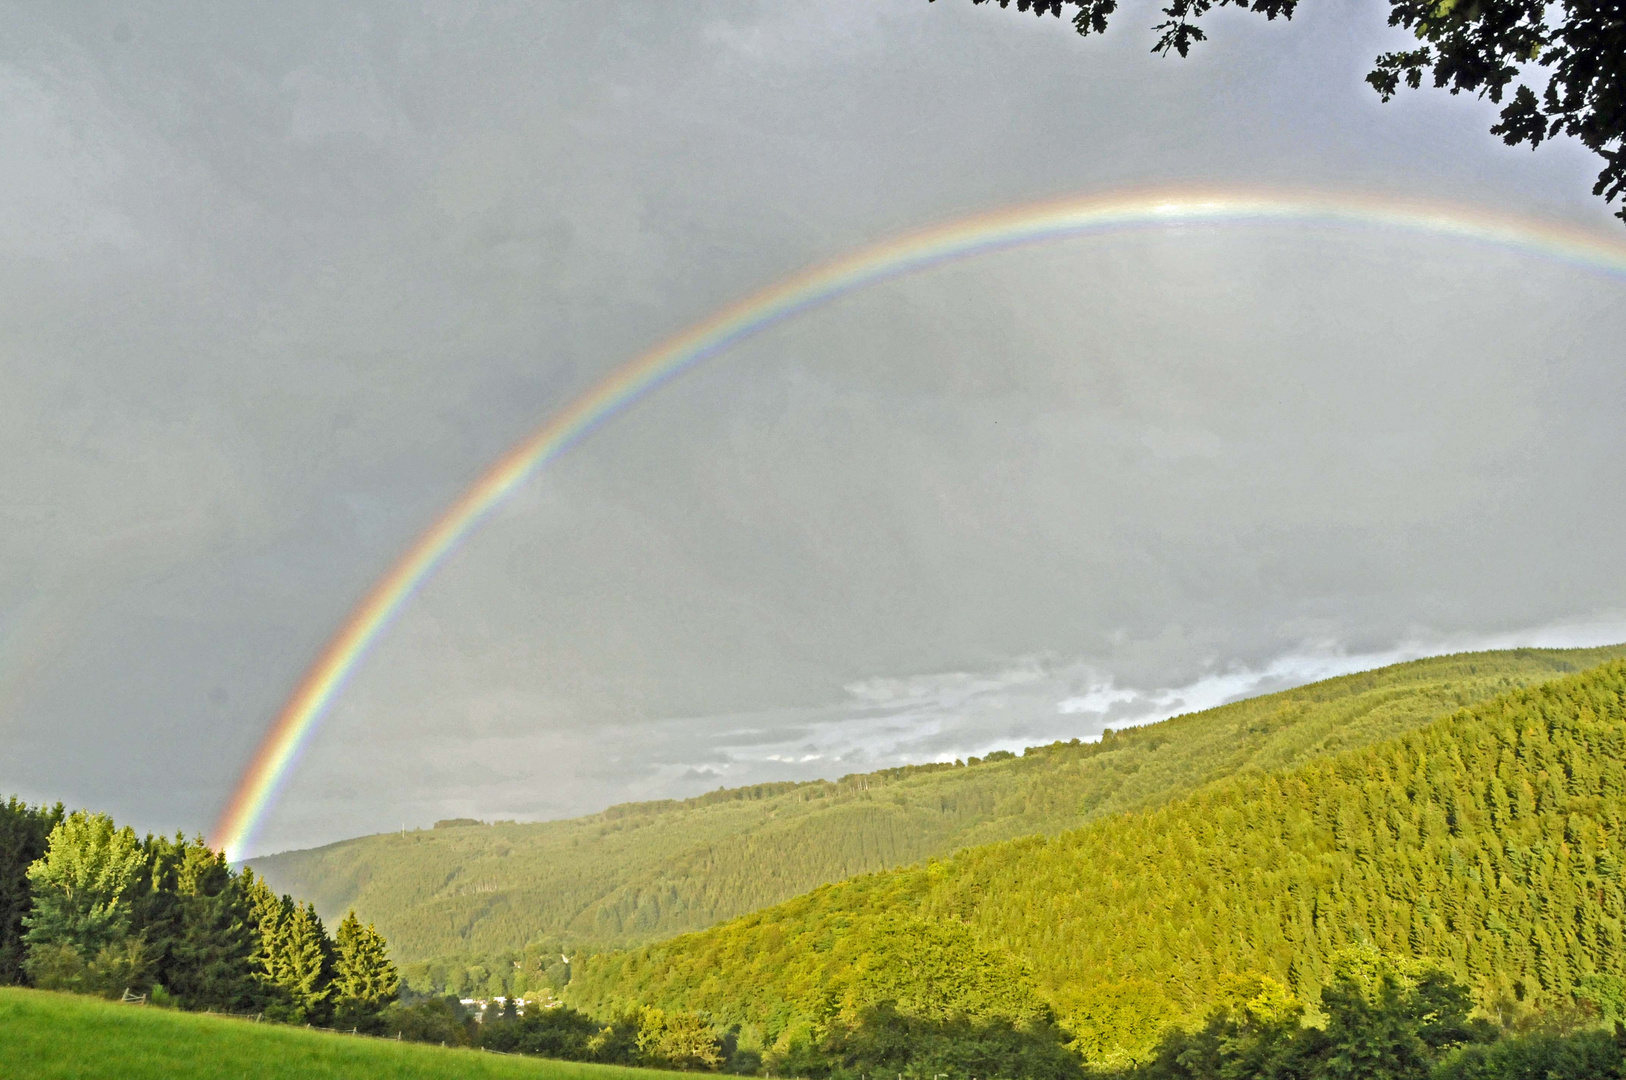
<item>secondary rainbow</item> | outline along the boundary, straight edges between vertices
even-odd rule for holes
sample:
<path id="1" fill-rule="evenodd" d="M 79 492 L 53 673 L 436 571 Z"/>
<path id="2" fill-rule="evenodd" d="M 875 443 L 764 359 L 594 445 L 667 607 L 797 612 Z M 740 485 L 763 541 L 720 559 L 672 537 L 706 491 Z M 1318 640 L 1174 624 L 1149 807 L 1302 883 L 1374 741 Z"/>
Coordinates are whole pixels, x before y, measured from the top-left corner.
<path id="1" fill-rule="evenodd" d="M 336 695 L 391 620 L 449 553 L 528 477 L 612 417 L 675 376 L 773 326 L 860 289 L 948 262 L 1024 245 L 1103 232 L 1160 227 L 1273 223 L 1415 232 L 1518 251 L 1626 279 L 1626 241 L 1572 227 L 1457 206 L 1351 194 L 1181 189 L 1131 192 L 1026 205 L 949 222 L 887 240 L 811 268 L 750 295 L 648 350 L 610 373 L 503 456 L 435 521 L 373 586 L 313 662 L 263 738 L 219 820 L 212 841 L 233 860 L 241 858 L 278 791 Z"/>

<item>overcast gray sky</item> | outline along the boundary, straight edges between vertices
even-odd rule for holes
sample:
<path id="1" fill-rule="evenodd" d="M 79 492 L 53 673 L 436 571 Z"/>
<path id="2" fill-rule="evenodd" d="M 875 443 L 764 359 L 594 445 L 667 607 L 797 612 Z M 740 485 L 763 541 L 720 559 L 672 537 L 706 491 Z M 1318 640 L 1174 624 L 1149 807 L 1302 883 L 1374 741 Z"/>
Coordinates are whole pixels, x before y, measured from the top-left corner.
<path id="1" fill-rule="evenodd" d="M 1291 25 L 1222 12 L 1190 61 L 1149 57 L 1152 5 L 1129 4 L 1106 39 L 960 0 L 503 4 L 8 4 L 0 66 L 0 790 L 104 808 L 143 828 L 207 829 L 285 694 L 372 580 L 491 459 L 609 368 L 722 304 L 816 260 L 920 224 L 1039 198 L 1183 181 L 1330 187 L 1433 197 L 1619 231 L 1589 190 L 1595 161 L 1571 144 L 1514 153 L 1486 134 L 1488 104 L 1424 92 L 1381 106 L 1360 78 L 1393 37 L 1380 4 L 1307 5 Z M 540 476 L 447 563 L 356 673 L 256 843 L 262 851 L 452 816 L 541 818 L 774 777 L 808 777 L 1049 741 L 1403 656 L 1484 644 L 1626 639 L 1623 285 L 1567 266 L 1447 240 L 1369 230 L 1171 227 L 1008 252 L 870 289 L 756 339 L 635 406 Z"/>

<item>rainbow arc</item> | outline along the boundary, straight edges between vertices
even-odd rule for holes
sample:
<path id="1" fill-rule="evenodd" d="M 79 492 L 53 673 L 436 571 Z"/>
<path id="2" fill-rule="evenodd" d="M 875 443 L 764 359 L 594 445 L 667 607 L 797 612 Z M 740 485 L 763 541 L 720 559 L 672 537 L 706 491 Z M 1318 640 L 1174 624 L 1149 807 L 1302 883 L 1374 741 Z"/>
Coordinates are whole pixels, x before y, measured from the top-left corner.
<path id="1" fill-rule="evenodd" d="M 1178 225 L 1292 224 L 1315 228 L 1342 227 L 1428 234 L 1450 240 L 1510 249 L 1626 280 L 1626 241 L 1572 227 L 1452 205 L 1344 194 L 1179 189 L 1135 192 L 1028 205 L 949 222 L 887 240 L 813 267 L 752 294 L 657 345 L 608 374 L 499 459 L 426 530 L 376 582 L 315 659 L 267 731 L 218 820 L 212 843 L 239 860 L 335 697 L 398 612 L 464 537 L 472 532 L 526 479 L 631 404 L 693 367 L 774 326 L 861 289 L 947 263 L 1021 246 L 1103 233 Z"/>

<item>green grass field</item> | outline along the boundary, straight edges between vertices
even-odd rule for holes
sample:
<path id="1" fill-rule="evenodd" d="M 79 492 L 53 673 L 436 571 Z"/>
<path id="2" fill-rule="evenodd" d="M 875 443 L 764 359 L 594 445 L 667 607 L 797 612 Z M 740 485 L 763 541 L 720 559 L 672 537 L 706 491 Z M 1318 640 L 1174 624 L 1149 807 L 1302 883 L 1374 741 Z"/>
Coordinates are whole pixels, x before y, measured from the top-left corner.
<path id="1" fill-rule="evenodd" d="M 509 1080 L 669 1080 L 686 1074 L 503 1055 L 352 1036 L 104 1001 L 92 998 L 0 986 L 0 1080 L 178 1080 L 232 1078 L 259 1080 L 419 1080 Z"/>

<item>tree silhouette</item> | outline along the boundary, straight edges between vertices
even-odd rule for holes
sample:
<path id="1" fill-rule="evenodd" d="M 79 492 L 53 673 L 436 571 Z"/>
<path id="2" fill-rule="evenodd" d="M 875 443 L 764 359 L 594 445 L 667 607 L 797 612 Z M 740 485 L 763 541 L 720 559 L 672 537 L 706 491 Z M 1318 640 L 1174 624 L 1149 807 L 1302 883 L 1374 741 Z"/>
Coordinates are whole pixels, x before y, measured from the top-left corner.
<path id="1" fill-rule="evenodd" d="M 1471 92 L 1502 105 L 1499 122 L 1489 130 L 1510 145 L 1528 144 L 1533 148 L 1560 134 L 1572 136 L 1605 160 L 1593 192 L 1611 203 L 1626 190 L 1626 4 L 1619 0 L 1563 0 L 1551 4 L 1536 0 L 1390 0 L 1389 25 L 1412 31 L 1420 43 L 1416 48 L 1381 54 L 1367 80 L 1387 102 L 1403 85 L 1416 90 L 1427 76 L 1436 88 Z M 1186 56 L 1193 45 L 1206 39 L 1199 20 L 1213 8 L 1230 6 L 1291 20 L 1299 0 L 1168 0 L 1152 51 Z M 1014 0 L 1017 11 L 1061 17 L 1067 8 L 1077 8 L 1070 21 L 1080 35 L 1104 33 L 1118 0 Z M 1540 91 L 1530 84 L 1545 75 L 1546 83 Z M 1004 9 L 1013 0 L 995 0 Z M 1616 214 L 1626 221 L 1626 206 Z"/>

